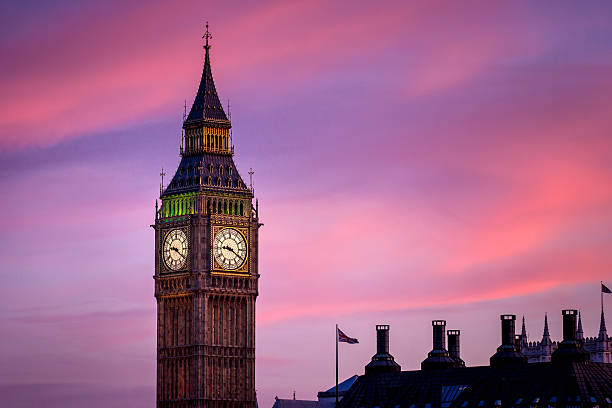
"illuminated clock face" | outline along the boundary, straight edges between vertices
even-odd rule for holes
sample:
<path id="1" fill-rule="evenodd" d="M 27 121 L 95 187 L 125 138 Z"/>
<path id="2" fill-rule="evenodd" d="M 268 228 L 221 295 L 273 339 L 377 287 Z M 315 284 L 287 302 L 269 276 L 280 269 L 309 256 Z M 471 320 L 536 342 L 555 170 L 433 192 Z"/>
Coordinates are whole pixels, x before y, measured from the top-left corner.
<path id="1" fill-rule="evenodd" d="M 224 269 L 233 270 L 240 268 L 245 262 L 247 254 L 247 246 L 244 236 L 238 231 L 232 228 L 225 228 L 217 233 L 214 239 L 213 246 L 214 256 L 219 265 Z"/>
<path id="2" fill-rule="evenodd" d="M 187 259 L 188 251 L 188 242 L 187 237 L 184 231 L 180 229 L 174 229 L 167 233 L 163 243 L 163 249 L 162 253 L 164 262 L 167 267 L 172 270 L 179 270 L 184 267 Z"/>

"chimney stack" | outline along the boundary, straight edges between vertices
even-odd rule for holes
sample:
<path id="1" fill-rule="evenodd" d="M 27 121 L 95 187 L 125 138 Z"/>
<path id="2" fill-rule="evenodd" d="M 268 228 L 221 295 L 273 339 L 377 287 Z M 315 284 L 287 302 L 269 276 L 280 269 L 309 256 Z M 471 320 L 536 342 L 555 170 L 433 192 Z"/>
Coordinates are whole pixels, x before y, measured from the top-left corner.
<path id="1" fill-rule="evenodd" d="M 377 337 L 377 354 L 389 354 L 389 325 L 376 325 Z"/>
<path id="2" fill-rule="evenodd" d="M 552 362 L 556 363 L 579 362 L 590 361 L 590 354 L 584 350 L 582 343 L 577 337 L 577 321 L 578 311 L 573 309 L 567 309 L 562 311 L 563 321 L 563 341 L 559 343 L 558 348 L 552 354 Z"/>
<path id="3" fill-rule="evenodd" d="M 458 366 L 463 367 L 465 366 L 465 362 L 461 359 L 460 354 L 460 330 L 448 330 L 447 334 L 448 338 L 448 351 L 451 358 L 454 359 Z"/>
<path id="4" fill-rule="evenodd" d="M 446 320 L 432 320 L 433 332 L 433 350 L 428 353 L 428 357 L 421 363 L 421 370 L 452 368 L 457 366 L 456 362 L 449 354 L 445 347 L 445 332 Z"/>
<path id="5" fill-rule="evenodd" d="M 562 310 L 563 322 L 563 341 L 573 341 L 577 340 L 576 332 L 577 322 L 577 310 Z"/>
<path id="6" fill-rule="evenodd" d="M 393 357 L 389 352 L 389 325 L 376 325 L 377 339 L 377 353 L 372 358 L 371 362 L 366 365 L 365 370 L 365 375 L 372 374 L 395 372 L 401 371 L 400 365 L 395 362 Z"/>
<path id="7" fill-rule="evenodd" d="M 490 362 L 491 366 L 501 366 L 527 363 L 527 359 L 519 350 L 515 336 L 515 327 L 516 315 L 500 315 L 502 332 L 502 344 L 497 348 L 497 352 L 490 358 Z"/>
<path id="8" fill-rule="evenodd" d="M 433 332 L 433 350 L 446 350 L 445 337 L 445 332 L 446 320 L 432 320 Z"/>

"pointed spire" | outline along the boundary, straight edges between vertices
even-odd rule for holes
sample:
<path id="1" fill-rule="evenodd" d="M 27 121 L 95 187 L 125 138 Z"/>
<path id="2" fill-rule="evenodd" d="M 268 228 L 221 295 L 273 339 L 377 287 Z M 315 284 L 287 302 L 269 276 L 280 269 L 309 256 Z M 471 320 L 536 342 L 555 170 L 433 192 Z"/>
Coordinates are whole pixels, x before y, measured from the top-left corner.
<path id="1" fill-rule="evenodd" d="M 207 120 L 218 123 L 220 121 L 229 124 L 229 121 L 224 111 L 221 103 L 217 94 L 215 85 L 213 80 L 210 59 L 210 47 L 209 40 L 212 36 L 209 30 L 208 22 L 206 22 L 206 31 L 202 37 L 205 41 L 204 49 L 205 53 L 204 66 L 201 79 L 196 96 L 191 109 L 185 123 L 202 122 Z"/>
<path id="2" fill-rule="evenodd" d="M 545 316 L 544 329 L 542 341 L 542 345 L 547 345 L 551 344 L 551 341 L 549 331 L 547 315 L 546 313 Z"/>
<path id="3" fill-rule="evenodd" d="M 601 340 L 606 340 L 608 336 L 607 337 L 607 332 L 605 322 L 605 318 L 604 314 L 603 303 L 602 302 L 601 312 L 601 316 L 599 333 L 598 338 Z"/>
<path id="4" fill-rule="evenodd" d="M 577 339 L 581 341 L 584 340 L 584 334 L 582 326 L 581 317 L 581 313 L 579 310 L 578 319 L 578 327 L 576 335 Z"/>
<path id="5" fill-rule="evenodd" d="M 522 348 L 526 348 L 527 344 L 527 336 L 525 324 L 525 318 L 523 314 L 522 321 L 521 340 L 521 346 Z"/>

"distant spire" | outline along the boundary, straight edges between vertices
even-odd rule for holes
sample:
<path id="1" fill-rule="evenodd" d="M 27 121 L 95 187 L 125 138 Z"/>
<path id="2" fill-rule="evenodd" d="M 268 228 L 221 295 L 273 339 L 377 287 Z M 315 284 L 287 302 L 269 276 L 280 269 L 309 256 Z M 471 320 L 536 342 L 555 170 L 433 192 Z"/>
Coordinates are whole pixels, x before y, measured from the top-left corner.
<path id="1" fill-rule="evenodd" d="M 584 334 L 582 326 L 581 317 L 581 312 L 579 311 L 578 318 L 577 340 L 584 340 Z"/>
<path id="2" fill-rule="evenodd" d="M 525 348 L 527 345 L 527 336 L 525 324 L 525 318 L 523 314 L 522 321 L 521 340 L 521 344 L 522 348 Z"/>
<path id="3" fill-rule="evenodd" d="M 547 345 L 551 344 L 551 341 L 549 331 L 547 316 L 547 314 L 545 314 L 544 330 L 543 335 L 542 341 L 542 345 Z"/>
<path id="4" fill-rule="evenodd" d="M 602 302 L 601 312 L 601 316 L 599 333 L 598 337 L 600 340 L 604 340 L 608 338 L 607 333 L 605 322 L 605 318 L 604 313 L 603 304 Z"/>

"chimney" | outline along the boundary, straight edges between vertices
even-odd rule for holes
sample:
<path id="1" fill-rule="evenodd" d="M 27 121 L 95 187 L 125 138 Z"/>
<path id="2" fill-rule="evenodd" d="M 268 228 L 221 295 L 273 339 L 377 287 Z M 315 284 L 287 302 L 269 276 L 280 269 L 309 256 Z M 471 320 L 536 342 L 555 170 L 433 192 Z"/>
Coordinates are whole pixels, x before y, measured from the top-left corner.
<path id="1" fill-rule="evenodd" d="M 558 348 L 552 354 L 552 362 L 557 363 L 577 362 L 590 361 L 590 354 L 584 350 L 582 345 L 582 341 L 578 340 L 577 335 L 577 321 L 578 311 L 573 309 L 562 310 L 563 324 L 563 341 L 559 343 Z"/>
<path id="2" fill-rule="evenodd" d="M 376 325 L 377 339 L 377 354 L 389 354 L 389 325 Z"/>
<path id="3" fill-rule="evenodd" d="M 576 337 L 577 325 L 577 310 L 562 310 L 563 324 L 563 341 L 574 341 L 578 338 Z"/>
<path id="4" fill-rule="evenodd" d="M 500 315 L 502 330 L 502 345 L 515 345 L 515 325 L 516 315 Z"/>
<path id="5" fill-rule="evenodd" d="M 445 336 L 446 320 L 432 320 L 433 332 L 433 350 L 428 353 L 428 357 L 421 363 L 421 370 L 440 369 L 456 367 L 457 365 L 454 359 L 450 357 L 449 353 L 445 347 Z"/>
<path id="6" fill-rule="evenodd" d="M 445 332 L 446 320 L 432 320 L 433 332 L 433 350 L 446 350 L 445 339 Z"/>
<path id="7" fill-rule="evenodd" d="M 392 372 L 397 372 L 401 371 L 400 365 L 395 362 L 393 357 L 389 352 L 389 325 L 376 325 L 377 341 L 377 353 L 372 358 L 371 362 L 366 365 L 365 370 L 365 375 Z"/>
<path id="8" fill-rule="evenodd" d="M 500 315 L 502 334 L 501 332 L 502 344 L 497 348 L 497 352 L 490 358 L 490 362 L 491 366 L 501 366 L 527 363 L 527 358 L 520 352 L 515 335 L 515 327 L 516 315 Z"/>
<path id="9" fill-rule="evenodd" d="M 454 359 L 458 366 L 464 367 L 465 365 L 464 361 L 460 358 L 460 330 L 448 330 L 447 334 L 448 338 L 448 351 L 451 358 Z"/>

